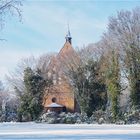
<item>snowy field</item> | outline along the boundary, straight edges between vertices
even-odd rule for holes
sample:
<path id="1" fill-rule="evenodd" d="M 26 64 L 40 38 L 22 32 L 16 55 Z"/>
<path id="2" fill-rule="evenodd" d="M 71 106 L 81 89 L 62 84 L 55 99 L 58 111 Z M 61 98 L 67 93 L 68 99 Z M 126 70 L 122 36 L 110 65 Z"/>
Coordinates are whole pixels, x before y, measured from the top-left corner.
<path id="1" fill-rule="evenodd" d="M 140 140 L 140 125 L 95 125 L 91 124 L 89 125 L 85 124 L 79 125 L 73 125 L 53 124 L 48 124 L 24 123 L 0 123 L 0 140 L 47 140 Z"/>

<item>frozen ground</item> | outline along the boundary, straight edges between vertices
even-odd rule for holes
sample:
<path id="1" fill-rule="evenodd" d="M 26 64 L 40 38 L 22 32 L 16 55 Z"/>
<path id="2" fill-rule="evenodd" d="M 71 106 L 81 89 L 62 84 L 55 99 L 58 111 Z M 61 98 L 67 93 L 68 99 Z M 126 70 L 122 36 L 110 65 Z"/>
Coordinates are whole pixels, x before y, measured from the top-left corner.
<path id="1" fill-rule="evenodd" d="M 140 140 L 140 125 L 89 125 L 85 124 L 79 125 L 73 125 L 53 124 L 48 124 L 24 123 L 0 123 L 0 140 L 47 140 Z"/>

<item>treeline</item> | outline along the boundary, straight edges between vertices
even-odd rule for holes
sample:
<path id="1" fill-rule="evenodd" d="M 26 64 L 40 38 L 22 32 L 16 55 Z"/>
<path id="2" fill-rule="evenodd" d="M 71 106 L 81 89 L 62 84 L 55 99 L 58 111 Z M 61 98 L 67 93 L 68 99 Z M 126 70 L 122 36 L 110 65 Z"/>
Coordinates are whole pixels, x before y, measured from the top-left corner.
<path id="1" fill-rule="evenodd" d="M 66 72 L 69 78 L 70 84 L 74 87 L 76 96 L 81 110 L 81 112 L 86 112 L 89 117 L 92 113 L 100 109 L 106 111 L 111 118 L 113 122 L 123 117 L 123 113 L 134 111 L 140 108 L 140 8 L 137 7 L 131 11 L 123 11 L 118 12 L 116 17 L 114 16 L 109 18 L 109 21 L 107 31 L 103 34 L 102 38 L 98 43 L 90 45 L 78 51 L 77 52 L 80 61 L 79 65 L 75 64 L 75 60 L 71 58 L 71 62 L 64 63 L 69 66 L 64 68 L 64 72 Z M 126 94 L 128 98 L 125 105 L 125 100 Z M 125 111 L 121 108 L 125 106 Z M 123 104 L 123 106 L 120 105 Z"/>
<path id="2" fill-rule="evenodd" d="M 90 117 L 95 112 L 99 110 L 105 111 L 107 115 L 111 120 L 111 122 L 115 122 L 120 119 L 123 118 L 123 114 L 140 109 L 140 8 L 138 7 L 130 11 L 123 11 L 118 12 L 116 16 L 110 17 L 108 25 L 107 30 L 102 36 L 101 40 L 95 44 L 91 44 L 86 47 L 76 50 L 76 55 L 71 56 L 67 56 L 63 61 L 63 72 L 67 77 L 68 82 L 73 88 L 81 113 L 86 113 Z M 16 111 L 18 115 L 18 119 L 27 120 L 36 120 L 43 110 L 42 106 L 44 91 L 49 88 L 53 84 L 52 80 L 47 77 L 48 70 L 48 66 L 52 58 L 56 54 L 46 54 L 37 59 L 33 57 L 28 58 L 21 61 L 14 73 L 11 73 L 7 78 L 8 82 L 15 90 L 14 92 L 16 93 L 18 102 L 18 106 Z M 126 94 L 128 98 L 126 105 L 125 100 Z M 125 109 L 126 110 L 121 109 L 125 106 Z M 124 106 L 121 106 L 122 103 Z"/>

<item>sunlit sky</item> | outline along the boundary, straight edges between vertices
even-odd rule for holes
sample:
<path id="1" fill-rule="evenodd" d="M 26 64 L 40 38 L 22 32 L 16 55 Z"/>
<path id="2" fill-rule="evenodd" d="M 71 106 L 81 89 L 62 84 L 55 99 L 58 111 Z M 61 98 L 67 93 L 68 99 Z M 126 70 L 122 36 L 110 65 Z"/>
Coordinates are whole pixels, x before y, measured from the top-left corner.
<path id="1" fill-rule="evenodd" d="M 99 41 L 101 37 L 103 32 L 105 32 L 107 27 L 108 21 L 108 17 L 111 16 L 116 15 L 117 11 L 124 9 L 125 10 L 131 10 L 136 7 L 140 5 L 140 0 L 89 0 L 91 1 L 85 0 L 27 0 L 23 3 L 22 12 L 22 22 L 19 22 L 17 17 L 7 17 L 6 22 L 4 29 L 0 33 L 0 38 L 6 39 L 6 41 L 0 41 L 0 79 L 3 80 L 5 75 L 10 71 L 13 71 L 17 64 L 21 58 L 31 56 L 31 55 L 38 56 L 45 53 L 52 52 L 58 52 L 62 47 L 65 41 L 65 37 L 67 30 L 67 23 L 69 23 L 71 33 L 72 37 L 72 41 L 73 47 L 77 47 L 77 46 L 81 47 L 85 45 Z"/>

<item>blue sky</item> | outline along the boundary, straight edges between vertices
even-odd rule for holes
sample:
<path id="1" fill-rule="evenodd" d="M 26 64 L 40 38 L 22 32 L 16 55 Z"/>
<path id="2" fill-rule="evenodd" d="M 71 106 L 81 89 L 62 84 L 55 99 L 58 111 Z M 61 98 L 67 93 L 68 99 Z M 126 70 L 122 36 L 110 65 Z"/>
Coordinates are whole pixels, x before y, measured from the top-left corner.
<path id="1" fill-rule="evenodd" d="M 67 30 L 67 23 L 69 22 L 71 34 L 73 39 L 72 40 L 73 47 L 77 47 L 77 46 L 81 47 L 85 45 L 99 41 L 101 37 L 103 32 L 105 32 L 107 27 L 108 21 L 108 17 L 111 16 L 116 15 L 117 11 L 122 9 L 127 10 L 131 10 L 136 7 L 140 5 L 140 0 L 89 0 L 91 1 L 85 0 L 27 0 L 23 3 L 22 12 L 22 22 L 18 22 L 18 18 L 8 16 L 6 19 L 6 23 L 4 29 L 0 33 L 0 37 L 8 40 L 0 42 L 1 51 L 0 52 L 0 79 L 4 80 L 3 79 L 5 75 L 10 71 L 13 71 L 17 64 L 21 58 L 31 56 L 31 55 L 38 56 L 45 53 L 52 52 L 58 52 L 62 47 L 65 41 L 65 37 Z"/>

